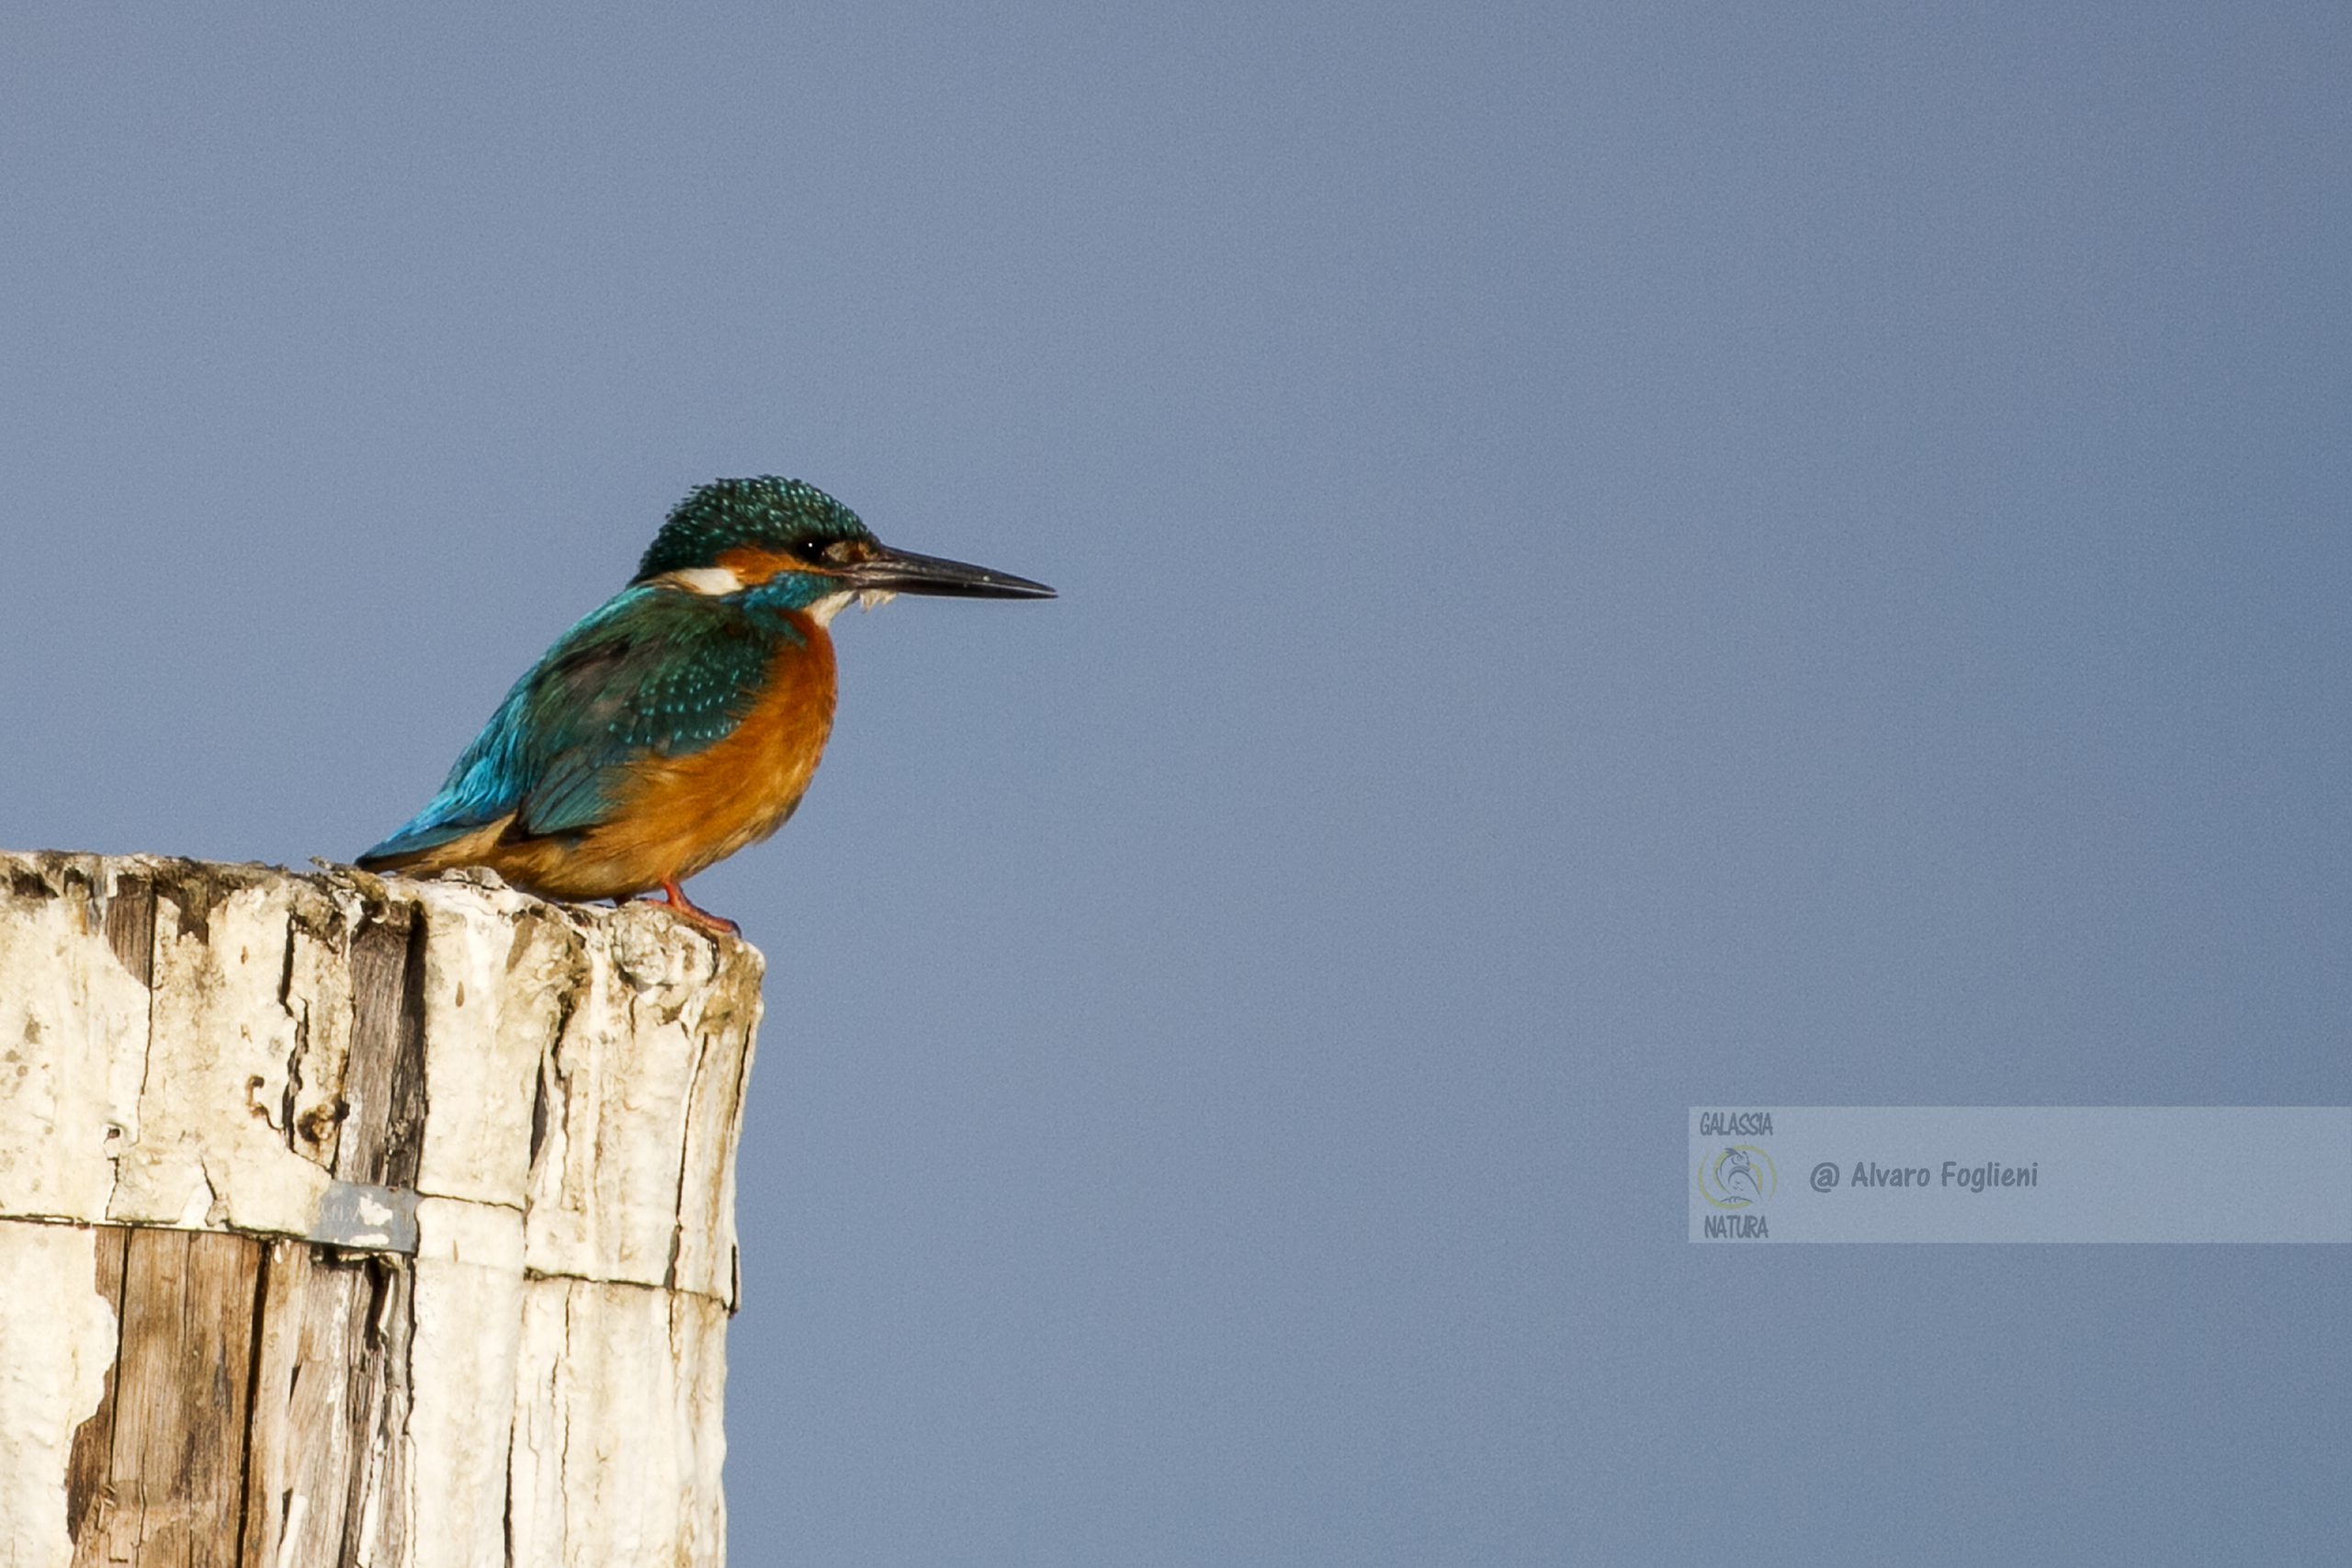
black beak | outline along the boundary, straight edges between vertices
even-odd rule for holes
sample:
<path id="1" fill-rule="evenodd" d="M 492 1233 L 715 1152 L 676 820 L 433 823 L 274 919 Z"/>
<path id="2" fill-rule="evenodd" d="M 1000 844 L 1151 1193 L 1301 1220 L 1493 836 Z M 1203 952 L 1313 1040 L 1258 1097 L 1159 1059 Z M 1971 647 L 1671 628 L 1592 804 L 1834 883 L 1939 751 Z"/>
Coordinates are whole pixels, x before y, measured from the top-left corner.
<path id="1" fill-rule="evenodd" d="M 857 590 L 926 595 L 995 598 L 1055 598 L 1054 589 L 1038 582 L 956 561 L 878 547 L 872 557 L 837 573 Z"/>

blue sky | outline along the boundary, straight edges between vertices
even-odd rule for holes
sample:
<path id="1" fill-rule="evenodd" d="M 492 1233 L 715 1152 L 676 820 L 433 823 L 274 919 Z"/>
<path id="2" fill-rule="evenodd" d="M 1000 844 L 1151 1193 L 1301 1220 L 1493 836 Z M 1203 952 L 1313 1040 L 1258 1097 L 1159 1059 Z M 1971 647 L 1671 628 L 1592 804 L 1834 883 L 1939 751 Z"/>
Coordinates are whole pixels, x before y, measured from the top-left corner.
<path id="1" fill-rule="evenodd" d="M 805 1563 L 2310 1562 L 2352 1559 L 2344 1248 L 1702 1248 L 1683 1242 L 1685 1109 L 1694 1104 L 2345 1104 L 2352 1003 L 2351 603 L 2352 18 L 2340 6 L 12 6 L 0 21 L 0 842 L 289 862 L 351 856 L 410 816 L 528 660 L 622 582 L 668 506 L 705 478 L 781 471 L 831 490 L 890 542 L 1049 581 L 1054 604 L 904 602 L 841 623 L 842 715 L 816 788 L 784 835 L 695 882 L 773 963 L 741 1179 L 747 1303 L 731 1335 L 729 1495 L 739 1562 Z"/>

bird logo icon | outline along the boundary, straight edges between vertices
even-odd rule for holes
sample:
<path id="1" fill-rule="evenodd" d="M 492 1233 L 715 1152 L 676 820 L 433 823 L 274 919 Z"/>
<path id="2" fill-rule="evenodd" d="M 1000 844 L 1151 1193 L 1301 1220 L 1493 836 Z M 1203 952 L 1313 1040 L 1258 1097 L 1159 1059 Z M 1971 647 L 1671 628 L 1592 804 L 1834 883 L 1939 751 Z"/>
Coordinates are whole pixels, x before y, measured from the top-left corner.
<path id="1" fill-rule="evenodd" d="M 1715 1208 L 1735 1210 L 1747 1208 L 1768 1200 L 1777 1188 L 1777 1170 L 1768 1153 L 1754 1145 L 1726 1145 L 1717 1154 L 1702 1162 L 1698 1175 L 1702 1196 Z"/>

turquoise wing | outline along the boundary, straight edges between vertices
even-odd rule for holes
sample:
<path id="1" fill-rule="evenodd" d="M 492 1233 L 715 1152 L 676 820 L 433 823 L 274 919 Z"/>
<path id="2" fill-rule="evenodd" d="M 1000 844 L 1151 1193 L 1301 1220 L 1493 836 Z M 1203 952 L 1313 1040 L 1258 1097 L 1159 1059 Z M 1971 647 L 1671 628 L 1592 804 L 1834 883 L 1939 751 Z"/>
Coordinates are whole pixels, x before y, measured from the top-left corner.
<path id="1" fill-rule="evenodd" d="M 413 820 L 359 859 L 360 865 L 397 861 L 512 817 L 517 835 L 548 836 L 584 830 L 606 819 L 626 798 L 630 765 L 648 758 L 688 755 L 724 739 L 752 709 L 776 649 L 776 633 L 725 601 L 648 584 L 627 591 L 570 629 L 512 689 L 483 730 L 453 767 L 440 792 Z"/>

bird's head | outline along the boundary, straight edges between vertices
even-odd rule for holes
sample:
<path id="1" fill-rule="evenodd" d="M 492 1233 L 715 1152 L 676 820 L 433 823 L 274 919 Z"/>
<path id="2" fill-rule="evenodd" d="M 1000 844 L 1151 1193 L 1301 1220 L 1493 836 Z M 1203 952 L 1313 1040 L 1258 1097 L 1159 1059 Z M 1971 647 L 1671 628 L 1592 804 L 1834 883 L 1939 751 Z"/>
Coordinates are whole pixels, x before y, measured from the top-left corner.
<path id="1" fill-rule="evenodd" d="M 1050 598 L 1055 591 L 1040 583 L 971 565 L 896 550 L 881 544 L 855 513 L 830 495 L 799 480 L 764 477 L 718 480 L 697 487 L 673 510 L 641 559 L 634 583 L 661 581 L 707 595 L 752 592 L 825 618 L 854 596 L 875 600 L 897 593 L 1006 598 Z"/>

